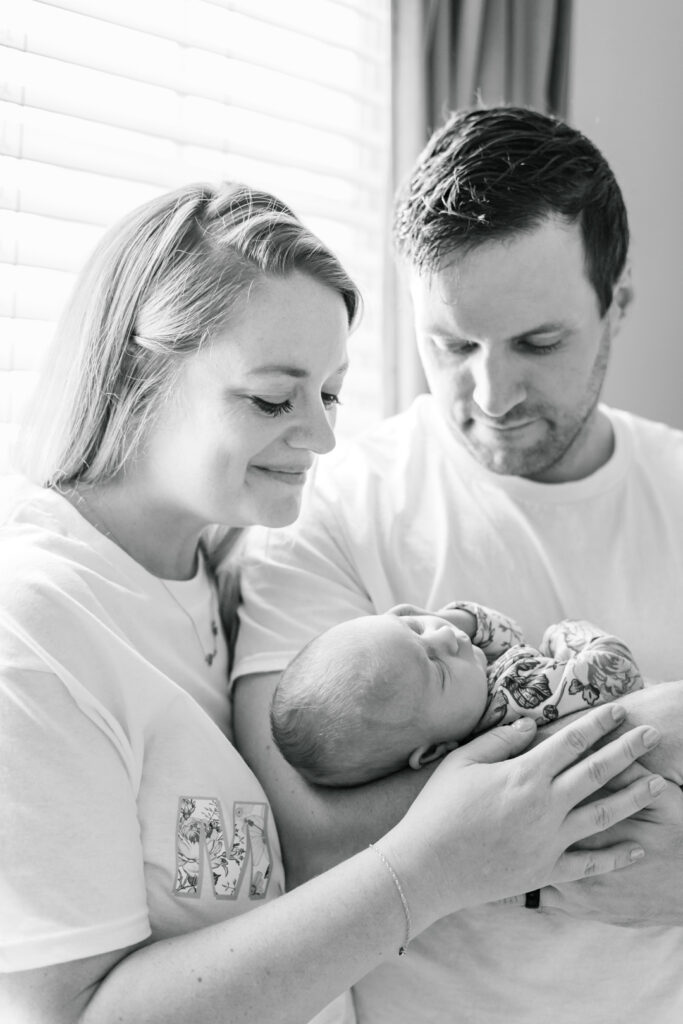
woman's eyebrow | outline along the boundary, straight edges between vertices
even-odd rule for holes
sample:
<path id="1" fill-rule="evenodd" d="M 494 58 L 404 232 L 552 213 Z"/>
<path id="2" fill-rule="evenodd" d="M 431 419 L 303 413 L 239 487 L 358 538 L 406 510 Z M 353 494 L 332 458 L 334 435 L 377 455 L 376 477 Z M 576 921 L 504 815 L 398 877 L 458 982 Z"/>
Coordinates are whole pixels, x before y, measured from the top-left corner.
<path id="1" fill-rule="evenodd" d="M 249 371 L 249 375 L 277 375 L 290 376 L 298 379 L 310 377 L 309 371 L 303 368 L 287 364 L 265 364 L 254 368 Z M 348 362 L 344 362 L 334 371 L 334 375 L 338 374 L 345 373 L 348 368 Z"/>
<path id="2" fill-rule="evenodd" d="M 290 376 L 296 378 L 305 378 L 309 376 L 309 372 L 302 368 L 294 366 L 282 364 L 264 364 L 263 366 L 255 367 L 249 371 L 249 375 L 281 375 Z"/>

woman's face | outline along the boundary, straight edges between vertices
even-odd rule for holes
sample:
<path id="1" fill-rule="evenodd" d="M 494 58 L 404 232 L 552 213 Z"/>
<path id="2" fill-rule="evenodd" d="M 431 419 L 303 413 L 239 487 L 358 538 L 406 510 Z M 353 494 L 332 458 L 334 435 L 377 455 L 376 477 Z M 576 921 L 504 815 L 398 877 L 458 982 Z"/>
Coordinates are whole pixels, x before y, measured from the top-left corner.
<path id="1" fill-rule="evenodd" d="M 255 523 L 279 527 L 294 521 L 299 511 L 303 486 L 315 454 L 331 451 L 335 444 L 333 432 L 337 399 L 347 366 L 348 317 L 343 299 L 335 290 L 302 273 L 295 272 L 283 278 L 269 277 L 256 282 L 242 301 L 229 324 L 183 364 L 172 396 L 160 409 L 135 468 L 135 476 L 150 502 L 190 530 L 213 522 L 237 527 Z"/>

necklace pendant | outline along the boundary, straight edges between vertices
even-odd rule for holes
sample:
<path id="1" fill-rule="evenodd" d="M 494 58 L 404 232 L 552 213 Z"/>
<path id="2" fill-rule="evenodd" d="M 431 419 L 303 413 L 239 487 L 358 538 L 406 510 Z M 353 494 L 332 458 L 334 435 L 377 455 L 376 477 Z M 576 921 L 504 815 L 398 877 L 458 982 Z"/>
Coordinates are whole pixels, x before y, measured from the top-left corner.
<path id="1" fill-rule="evenodd" d="M 215 652 L 211 652 L 213 653 L 206 654 L 205 659 L 206 662 L 209 667 L 211 667 L 215 656 Z"/>

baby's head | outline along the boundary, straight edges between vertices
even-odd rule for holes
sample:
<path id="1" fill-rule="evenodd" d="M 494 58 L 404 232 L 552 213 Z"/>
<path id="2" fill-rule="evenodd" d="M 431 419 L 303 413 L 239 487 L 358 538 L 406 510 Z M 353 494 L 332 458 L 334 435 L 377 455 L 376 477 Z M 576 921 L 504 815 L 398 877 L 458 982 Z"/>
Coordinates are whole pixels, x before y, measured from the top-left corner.
<path id="1" fill-rule="evenodd" d="M 328 786 L 350 786 L 367 782 L 406 767 L 418 768 L 444 754 L 472 733 L 485 709 L 487 700 L 486 659 L 465 633 L 437 614 L 404 613 L 401 608 L 381 615 L 361 617 L 333 627 L 309 643 L 289 664 L 276 690 L 271 708 L 271 723 L 274 739 L 286 759 L 309 781 Z"/>

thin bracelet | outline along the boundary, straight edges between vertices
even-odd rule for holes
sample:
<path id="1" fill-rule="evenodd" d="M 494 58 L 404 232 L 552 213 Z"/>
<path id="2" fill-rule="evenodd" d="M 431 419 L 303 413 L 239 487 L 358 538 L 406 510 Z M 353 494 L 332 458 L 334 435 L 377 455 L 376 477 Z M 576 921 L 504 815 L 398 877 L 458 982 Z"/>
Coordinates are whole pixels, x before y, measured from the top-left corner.
<path id="1" fill-rule="evenodd" d="M 390 863 L 380 850 L 372 844 L 369 844 L 369 848 L 373 850 L 379 857 L 388 870 L 391 876 L 399 895 L 405 916 L 406 928 L 405 938 L 403 943 L 399 948 L 398 953 L 399 957 L 405 955 L 409 943 L 411 939 L 411 932 L 412 924 L 409 906 L 399 879 L 394 869 Z"/>
<path id="2" fill-rule="evenodd" d="M 525 898 L 525 908 L 532 909 L 538 909 L 540 905 L 540 890 L 538 889 L 527 892 Z"/>

